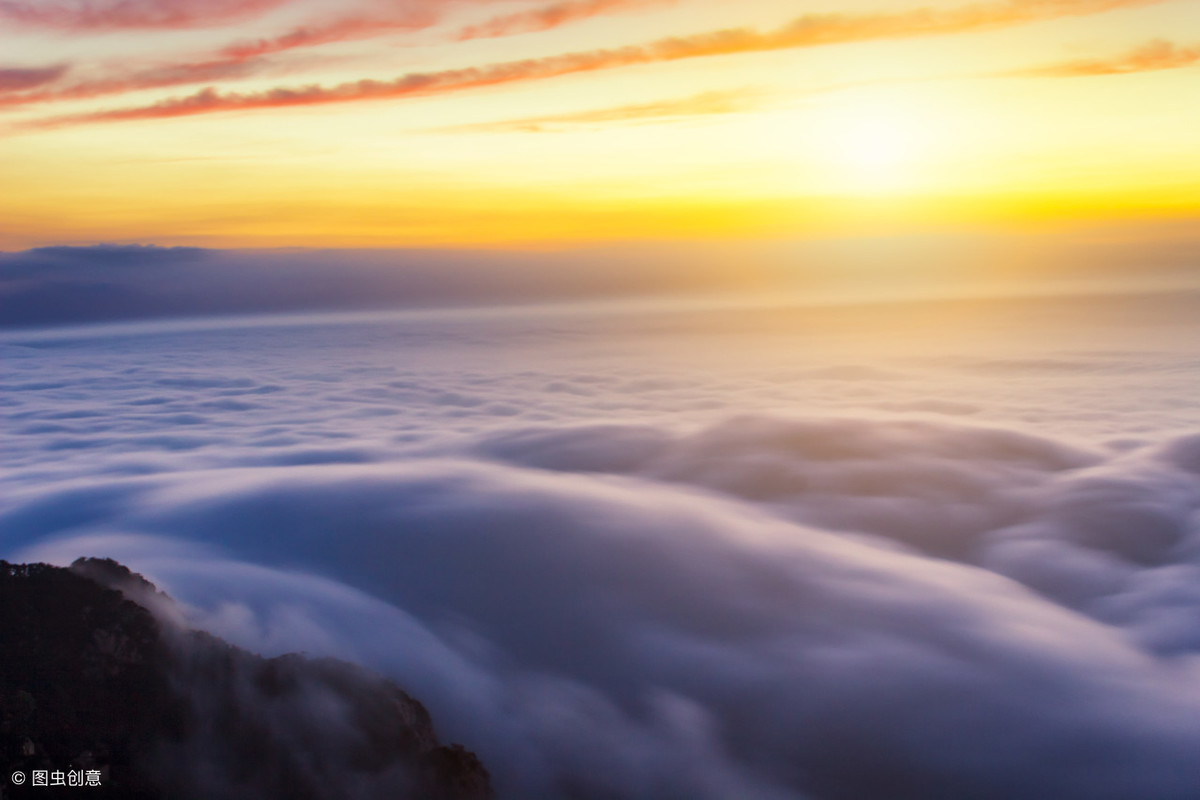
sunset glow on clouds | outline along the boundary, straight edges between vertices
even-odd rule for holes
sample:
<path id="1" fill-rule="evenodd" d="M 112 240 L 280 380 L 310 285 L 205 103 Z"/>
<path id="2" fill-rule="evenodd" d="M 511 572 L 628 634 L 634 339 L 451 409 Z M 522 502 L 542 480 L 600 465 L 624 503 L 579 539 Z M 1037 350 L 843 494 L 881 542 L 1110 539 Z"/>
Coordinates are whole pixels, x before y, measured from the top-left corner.
<path id="1" fill-rule="evenodd" d="M 270 658 L 292 652 L 348 660 L 392 679 L 430 710 L 440 735 L 479 755 L 501 800 L 1187 800 L 1200 798 L 1200 82 L 1200 0 L 0 0 L 0 470 L 0 558 L 14 564 L 114 557 L 177 600 L 173 619 Z M 173 724 L 161 774 L 176 770 L 170 800 L 292 797 L 244 780 L 258 758 L 208 734 L 177 745 Z M 396 799 L 391 769 L 325 789 L 330 800 Z M 289 767 L 263 774 L 306 774 L 307 736 L 284 731 Z M 338 719 L 280 695 L 270 703 L 298 719 Z M 38 733 L 33 765 L 54 753 Z"/>
<path id="2" fill-rule="evenodd" d="M 1181 99 L 1195 95 L 1200 74 L 1200 12 L 1194 0 L 876 0 L 732 3 L 727 0 L 561 0 L 557 2 L 328 0 L 5 0 L 0 5 L 0 248 L 101 241 L 258 246 L 536 245 L 616 240 L 743 236 L 787 237 L 971 226 L 1194 218 L 1200 211 L 1200 157 L 1192 130 L 1200 128 L 1200 113 Z"/>

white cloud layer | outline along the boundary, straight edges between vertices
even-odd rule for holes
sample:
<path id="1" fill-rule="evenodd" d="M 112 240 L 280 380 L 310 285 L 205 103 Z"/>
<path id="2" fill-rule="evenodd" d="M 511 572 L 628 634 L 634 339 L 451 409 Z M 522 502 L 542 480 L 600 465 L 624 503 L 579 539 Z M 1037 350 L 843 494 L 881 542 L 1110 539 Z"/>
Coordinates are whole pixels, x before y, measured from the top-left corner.
<path id="1" fill-rule="evenodd" d="M 7 339 L 6 438 L 0 557 L 68 562 L 80 555 L 112 556 L 145 573 L 186 604 L 191 622 L 256 651 L 335 654 L 388 673 L 430 707 L 442 735 L 478 751 L 506 798 L 1195 798 L 1200 781 L 1200 440 L 1197 423 L 1196 316 L 1184 306 L 1147 316 L 1144 298 L 1010 302 L 970 308 L 953 332 L 919 326 L 943 312 L 878 308 L 819 318 L 729 312 L 263 327 L 70 339 Z"/>

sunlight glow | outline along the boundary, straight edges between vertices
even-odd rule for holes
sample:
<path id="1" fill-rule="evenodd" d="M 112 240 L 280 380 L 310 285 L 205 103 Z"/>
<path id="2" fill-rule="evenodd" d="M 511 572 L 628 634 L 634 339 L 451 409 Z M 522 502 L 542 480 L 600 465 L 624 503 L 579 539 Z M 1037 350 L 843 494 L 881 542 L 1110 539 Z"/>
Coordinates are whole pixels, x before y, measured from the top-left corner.
<path id="1" fill-rule="evenodd" d="M 932 144 L 935 131 L 927 116 L 923 116 L 922 110 L 895 101 L 881 102 L 866 100 L 833 111 L 824 125 L 827 151 L 835 189 L 853 194 L 867 194 L 901 192 L 921 189 L 934 159 Z"/>
<path id="2" fill-rule="evenodd" d="M 379 0 L 245 0 L 55 3 L 20 25 L 9 9 L 40 5 L 0 1 L 0 250 L 95 241 L 246 247 L 545 246 L 610 241 L 860 234 L 1118 220 L 1195 220 L 1200 214 L 1199 104 L 1179 100 L 1197 95 L 1200 49 L 1182 35 L 1193 21 L 1195 2 L 1130 0 L 1019 2 L 833 0 L 809 3 L 546 0 L 553 13 L 498 12 L 488 3 L 418 3 L 421 15 Z M 137 15 L 175 6 L 190 9 L 169 26 Z M 244 16 L 216 12 L 245 4 Z"/>

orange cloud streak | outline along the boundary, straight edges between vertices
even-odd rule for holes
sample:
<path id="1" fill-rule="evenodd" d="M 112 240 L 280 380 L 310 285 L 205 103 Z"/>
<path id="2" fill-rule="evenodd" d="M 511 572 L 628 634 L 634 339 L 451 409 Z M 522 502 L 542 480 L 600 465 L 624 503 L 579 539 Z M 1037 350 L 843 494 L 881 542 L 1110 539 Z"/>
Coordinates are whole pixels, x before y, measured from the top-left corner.
<path id="1" fill-rule="evenodd" d="M 5 82 L 4 73 L 21 71 L 0 70 L 0 107 L 90 98 L 133 91 L 218 81 L 244 77 L 257 72 L 265 65 L 264 57 L 289 50 L 348 40 L 367 38 L 398 30 L 417 30 L 432 26 L 440 20 L 439 10 L 432 6 L 409 9 L 404 15 L 388 17 L 350 16 L 327 22 L 301 26 L 276 37 L 235 42 L 220 49 L 215 57 L 189 62 L 162 65 L 108 77 L 95 78 L 56 88 L 43 88 L 18 94 L 18 90 L 35 88 L 15 79 Z M 58 74 L 38 83 L 44 84 L 63 74 L 61 69 Z"/>
<path id="2" fill-rule="evenodd" d="M 361 80 L 330 86 L 283 87 L 252 93 L 222 93 L 210 87 L 189 96 L 165 100 L 144 106 L 55 117 L 26 123 L 25 127 L 52 127 L 93 122 L 167 118 L 218 112 L 386 99 L 451 92 L 480 87 L 528 81 L 611 68 L 711 56 L 777 50 L 862 41 L 952 34 L 991 29 L 1061 17 L 1093 14 L 1120 8 L 1153 4 L 1163 0 L 1009 0 L 1005 2 L 973 4 L 954 9 L 921 8 L 904 12 L 865 15 L 809 14 L 767 33 L 744 29 L 729 29 L 690 36 L 665 38 L 648 44 L 581 52 L 474 67 L 408 74 L 391 80 Z"/>
<path id="3" fill-rule="evenodd" d="M 675 0 L 567 0 L 532 10 L 495 17 L 482 23 L 466 27 L 459 31 L 455 38 L 460 41 L 481 38 L 493 38 L 515 34 L 548 30 L 575 21 L 592 17 L 613 11 L 669 4 Z"/>
<path id="4" fill-rule="evenodd" d="M 288 50 L 356 38 L 366 38 L 389 30 L 426 28 L 438 21 L 437 11 L 426 9 L 412 12 L 405 18 L 382 19 L 359 17 L 348 17 L 321 25 L 301 27 L 275 38 L 233 43 L 221 49 L 216 57 L 190 62 L 160 65 L 126 73 L 80 81 L 70 85 L 16 93 L 15 89 L 28 88 L 17 84 L 9 88 L 0 74 L 0 107 L 83 99 L 142 90 L 211 82 L 247 77 L 258 72 L 267 65 L 265 56 Z"/>
<path id="5" fill-rule="evenodd" d="M 260 62 L 236 60 L 219 60 L 169 65 L 150 68 L 122 75 L 80 81 L 56 88 L 47 88 L 16 93 L 6 93 L 0 80 L 0 108 L 66 100 L 77 100 L 141 90 L 185 85 L 246 77 L 256 72 L 264 65 Z"/>
<path id="6" fill-rule="evenodd" d="M 1166 40 L 1158 39 L 1146 43 L 1127 53 L 1113 58 L 1072 61 L 1008 73 L 1008 75 L 1038 77 L 1078 77 L 1123 74 L 1183 68 L 1200 63 L 1200 46 L 1182 47 Z"/>

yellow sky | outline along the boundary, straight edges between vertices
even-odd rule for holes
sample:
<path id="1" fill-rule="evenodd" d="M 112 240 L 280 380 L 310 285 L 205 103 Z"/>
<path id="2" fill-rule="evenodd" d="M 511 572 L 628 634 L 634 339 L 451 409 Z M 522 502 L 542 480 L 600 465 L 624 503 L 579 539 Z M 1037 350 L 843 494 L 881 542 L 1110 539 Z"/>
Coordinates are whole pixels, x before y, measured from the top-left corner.
<path id="1" fill-rule="evenodd" d="M 556 2 L 249 0 L 150 0 L 138 5 L 96 0 L 85 17 L 63 5 L 12 2 L 0 14 L 0 248 L 106 241 L 223 246 L 543 246 L 617 240 L 741 237 L 785 238 L 989 226 L 1022 226 L 1200 217 L 1200 2 L 1190 0 L 1004 0 L 979 2 L 690 0 L 562 0 Z"/>

